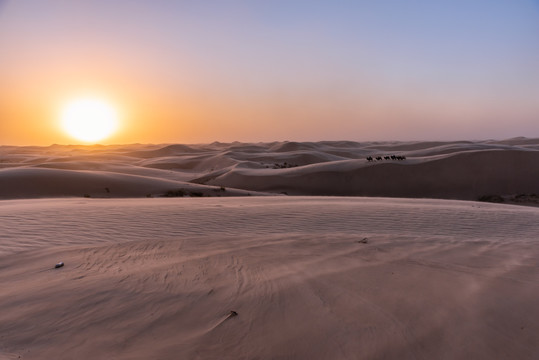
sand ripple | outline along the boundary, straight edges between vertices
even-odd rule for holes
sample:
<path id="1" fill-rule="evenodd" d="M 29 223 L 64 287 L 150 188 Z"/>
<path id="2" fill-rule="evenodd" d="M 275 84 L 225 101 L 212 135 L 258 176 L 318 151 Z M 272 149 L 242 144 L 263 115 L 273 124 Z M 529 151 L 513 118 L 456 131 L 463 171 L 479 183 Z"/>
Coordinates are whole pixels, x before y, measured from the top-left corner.
<path id="1" fill-rule="evenodd" d="M 381 234 L 395 236 L 458 237 L 470 240 L 487 238 L 493 241 L 504 241 L 515 237 L 522 241 L 534 241 L 533 230 L 537 229 L 537 210 L 471 202 L 403 199 L 284 197 L 270 198 L 187 199 L 144 199 L 106 200 L 92 199 L 4 201 L 0 203 L 0 232 L 3 240 L 0 246 L 0 253 L 41 246 L 86 245 L 110 242 L 114 243 L 137 240 L 221 235 L 225 236 L 248 235 L 254 236 L 298 233 L 335 234 Z"/>

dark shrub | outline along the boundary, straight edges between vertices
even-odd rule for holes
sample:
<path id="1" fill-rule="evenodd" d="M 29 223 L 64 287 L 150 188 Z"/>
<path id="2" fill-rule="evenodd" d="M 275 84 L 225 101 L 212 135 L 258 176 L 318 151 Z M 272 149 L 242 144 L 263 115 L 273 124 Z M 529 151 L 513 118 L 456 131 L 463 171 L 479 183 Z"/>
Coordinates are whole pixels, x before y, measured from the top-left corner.
<path id="1" fill-rule="evenodd" d="M 483 195 L 478 198 L 478 201 L 487 202 L 497 203 L 501 203 L 504 202 L 504 198 L 498 195 Z"/>
<path id="2" fill-rule="evenodd" d="M 183 189 L 180 189 L 176 190 L 171 190 L 167 191 L 164 195 L 166 197 L 181 197 L 185 196 L 186 193 L 185 192 Z"/>

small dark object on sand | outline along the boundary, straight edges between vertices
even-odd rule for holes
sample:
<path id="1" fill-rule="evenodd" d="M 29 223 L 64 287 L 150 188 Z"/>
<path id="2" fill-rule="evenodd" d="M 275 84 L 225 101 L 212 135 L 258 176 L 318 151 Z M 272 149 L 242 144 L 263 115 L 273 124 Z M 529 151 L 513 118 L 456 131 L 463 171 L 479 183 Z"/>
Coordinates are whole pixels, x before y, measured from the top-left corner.
<path id="1" fill-rule="evenodd" d="M 59 268 L 64 266 L 64 263 L 62 262 L 60 262 L 56 264 L 55 267 L 55 268 Z"/>
<path id="2" fill-rule="evenodd" d="M 368 239 L 366 238 L 361 239 L 363 240 L 358 240 L 358 244 L 359 243 L 367 244 L 368 243 Z"/>
<path id="3" fill-rule="evenodd" d="M 229 316 L 230 317 L 236 316 L 239 314 L 235 311 L 230 311 Z"/>

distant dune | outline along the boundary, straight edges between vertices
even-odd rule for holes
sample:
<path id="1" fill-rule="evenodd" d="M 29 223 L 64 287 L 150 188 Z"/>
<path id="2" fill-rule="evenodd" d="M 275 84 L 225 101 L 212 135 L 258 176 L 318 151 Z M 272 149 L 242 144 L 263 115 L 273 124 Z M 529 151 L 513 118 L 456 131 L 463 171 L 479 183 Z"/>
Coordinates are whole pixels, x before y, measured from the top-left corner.
<path id="1" fill-rule="evenodd" d="M 230 196 L 272 194 L 360 196 L 455 199 L 470 200 L 484 199 L 535 204 L 539 191 L 539 139 L 516 138 L 500 141 L 414 142 L 354 142 L 346 141 L 250 143 L 217 143 L 197 145 L 140 145 L 96 146 L 0 147 L 0 199 L 52 197 L 156 197 L 173 193 L 177 195 Z M 404 160 L 384 159 L 392 155 L 406 158 Z M 373 157 L 375 161 L 367 161 L 367 157 Z"/>

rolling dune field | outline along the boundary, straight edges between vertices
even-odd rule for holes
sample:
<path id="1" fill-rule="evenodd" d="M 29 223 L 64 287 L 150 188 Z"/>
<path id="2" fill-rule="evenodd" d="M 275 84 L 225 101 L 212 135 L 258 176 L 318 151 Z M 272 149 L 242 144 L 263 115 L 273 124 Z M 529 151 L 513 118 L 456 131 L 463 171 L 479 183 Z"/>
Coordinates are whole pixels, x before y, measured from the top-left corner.
<path id="1" fill-rule="evenodd" d="M 503 141 L 419 142 L 307 142 L 245 143 L 217 143 L 197 145 L 134 145 L 100 146 L 0 147 L 0 199 L 62 197 L 159 197 L 168 193 L 177 196 L 231 196 L 269 194 L 343 196 L 363 196 L 476 200 L 483 198 L 503 199 L 516 203 L 539 204 L 539 139 L 517 138 Z M 390 156 L 403 158 L 398 161 Z"/>

